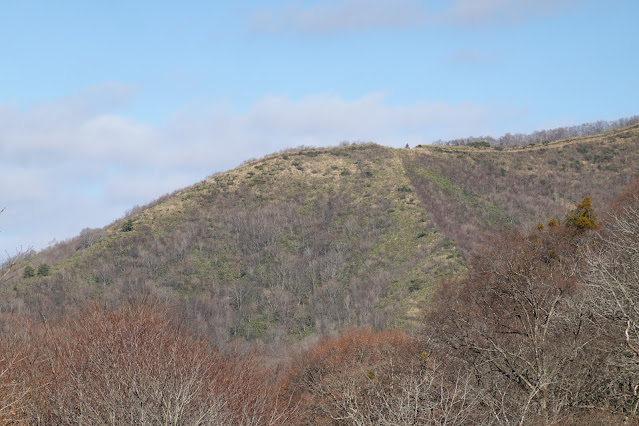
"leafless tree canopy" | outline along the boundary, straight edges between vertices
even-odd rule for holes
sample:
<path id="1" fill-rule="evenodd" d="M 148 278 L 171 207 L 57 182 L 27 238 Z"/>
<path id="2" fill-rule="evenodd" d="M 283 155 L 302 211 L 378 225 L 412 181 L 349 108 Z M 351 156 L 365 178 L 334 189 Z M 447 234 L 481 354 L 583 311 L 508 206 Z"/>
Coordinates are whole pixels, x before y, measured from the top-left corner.
<path id="1" fill-rule="evenodd" d="M 546 130 L 537 131 L 527 134 L 518 133 L 514 134 L 508 133 L 498 138 L 488 136 L 470 137 L 448 140 L 446 141 L 438 140 L 433 143 L 439 145 L 449 145 L 453 146 L 474 144 L 486 142 L 491 146 L 512 147 L 531 144 L 537 144 L 550 142 L 582 136 L 589 136 L 598 134 L 635 125 L 639 122 L 639 116 L 634 116 L 612 121 L 599 120 L 595 122 L 566 127 L 562 127 Z"/>

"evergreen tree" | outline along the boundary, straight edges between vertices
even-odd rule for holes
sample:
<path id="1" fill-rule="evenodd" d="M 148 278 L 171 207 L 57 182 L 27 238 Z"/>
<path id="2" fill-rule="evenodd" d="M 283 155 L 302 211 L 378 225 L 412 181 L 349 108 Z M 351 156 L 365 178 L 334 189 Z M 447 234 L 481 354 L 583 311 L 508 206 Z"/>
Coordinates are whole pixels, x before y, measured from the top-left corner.
<path id="1" fill-rule="evenodd" d="M 48 264 L 44 263 L 38 267 L 37 274 L 39 276 L 48 276 L 50 272 L 50 267 Z"/>
<path id="2" fill-rule="evenodd" d="M 35 276 L 35 271 L 33 267 L 29 265 L 27 265 L 24 269 L 23 274 L 23 278 L 31 278 L 31 277 Z"/>
<path id="3" fill-rule="evenodd" d="M 577 208 L 569 213 L 566 219 L 568 224 L 581 230 L 589 229 L 593 229 L 597 227 L 598 221 L 592 205 L 592 201 L 590 197 L 585 197 L 580 204 L 578 204 Z"/>
<path id="4" fill-rule="evenodd" d="M 133 230 L 133 219 L 127 219 L 121 228 L 122 232 L 129 232 Z"/>

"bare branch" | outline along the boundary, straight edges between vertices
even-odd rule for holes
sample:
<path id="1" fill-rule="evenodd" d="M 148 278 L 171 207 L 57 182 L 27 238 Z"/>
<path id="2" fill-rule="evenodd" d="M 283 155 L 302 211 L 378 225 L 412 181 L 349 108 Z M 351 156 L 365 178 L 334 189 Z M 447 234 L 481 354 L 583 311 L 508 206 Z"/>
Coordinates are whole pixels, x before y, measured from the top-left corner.
<path id="1" fill-rule="evenodd" d="M 639 350 L 634 347 L 630 342 L 630 338 L 629 331 L 631 326 L 631 322 L 630 318 L 627 322 L 627 326 L 625 330 L 626 343 L 629 348 L 639 356 Z"/>

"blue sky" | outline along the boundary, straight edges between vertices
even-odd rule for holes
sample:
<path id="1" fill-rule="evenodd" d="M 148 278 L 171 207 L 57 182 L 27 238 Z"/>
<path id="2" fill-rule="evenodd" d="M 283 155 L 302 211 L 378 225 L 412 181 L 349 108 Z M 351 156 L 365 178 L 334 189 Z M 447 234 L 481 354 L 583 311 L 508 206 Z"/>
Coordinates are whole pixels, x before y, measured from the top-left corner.
<path id="1" fill-rule="evenodd" d="M 639 114 L 637 73 L 639 44 L 639 2 L 628 0 L 493 0 L 191 1 L 0 1 L 0 207 L 7 207 L 0 219 L 0 250 L 6 255 L 27 247 L 44 248 L 52 241 L 67 239 L 86 227 L 101 227 L 120 217 L 127 209 L 235 166 L 248 159 L 298 145 L 330 146 L 343 141 L 372 141 L 395 147 L 449 138 L 521 132 Z"/>

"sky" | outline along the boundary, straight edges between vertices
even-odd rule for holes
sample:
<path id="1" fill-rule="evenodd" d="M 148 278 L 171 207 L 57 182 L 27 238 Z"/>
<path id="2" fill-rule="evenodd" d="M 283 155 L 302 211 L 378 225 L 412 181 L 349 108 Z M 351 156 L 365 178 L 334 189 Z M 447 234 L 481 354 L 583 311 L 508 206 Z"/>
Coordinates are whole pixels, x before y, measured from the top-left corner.
<path id="1" fill-rule="evenodd" d="M 639 114 L 639 30 L 636 23 L 639 7 L 637 0 L 415 0 L 215 1 L 111 0 L 107 2 L 59 0 L 55 1 L 0 0 L 0 210 L 0 258 L 31 248 L 38 250 L 77 235 L 82 229 L 102 227 L 123 216 L 127 210 L 255 158 L 299 145 L 332 146 L 344 141 L 370 141 L 393 147 L 431 143 L 441 139 L 533 131 L 600 120 L 613 120 Z"/>

